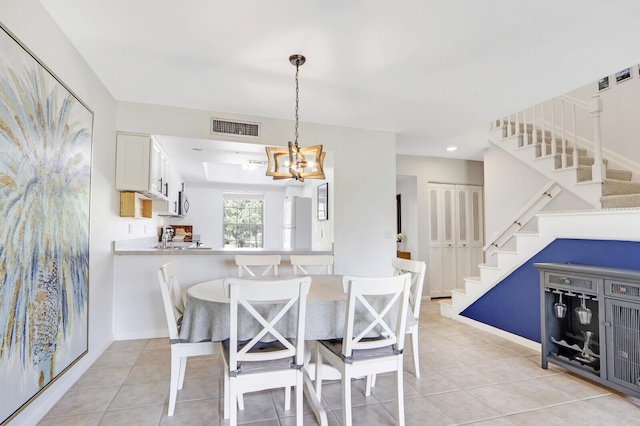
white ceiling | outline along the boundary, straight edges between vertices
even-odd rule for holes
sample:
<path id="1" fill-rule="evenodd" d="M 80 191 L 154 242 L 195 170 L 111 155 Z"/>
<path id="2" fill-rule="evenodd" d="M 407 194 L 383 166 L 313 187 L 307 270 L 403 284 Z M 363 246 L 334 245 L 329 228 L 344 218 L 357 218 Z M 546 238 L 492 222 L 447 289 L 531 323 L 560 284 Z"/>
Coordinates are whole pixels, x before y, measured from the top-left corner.
<path id="1" fill-rule="evenodd" d="M 294 119 L 295 69 L 287 60 L 291 54 L 302 53 L 308 61 L 300 70 L 300 121 L 382 130 L 397 133 L 397 153 L 482 160 L 483 137 L 458 137 L 488 124 L 492 119 L 584 85 L 640 61 L 640 3 L 636 0 L 617 1 L 569 0 L 543 0 L 527 1 L 501 0 L 319 1 L 244 0 L 240 1 L 200 0 L 177 1 L 157 0 L 40 0 L 117 100 L 289 119 Z M 443 150 L 453 139 L 460 149 L 452 154 Z"/>

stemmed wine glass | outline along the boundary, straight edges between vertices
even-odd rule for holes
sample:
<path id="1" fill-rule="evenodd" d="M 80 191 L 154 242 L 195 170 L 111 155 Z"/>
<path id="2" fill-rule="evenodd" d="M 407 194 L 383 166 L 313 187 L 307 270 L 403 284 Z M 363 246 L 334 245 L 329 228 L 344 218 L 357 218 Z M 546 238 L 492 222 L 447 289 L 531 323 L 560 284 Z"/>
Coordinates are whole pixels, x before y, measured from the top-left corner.
<path id="1" fill-rule="evenodd" d="M 559 300 L 554 306 L 555 313 L 558 319 L 559 318 L 564 318 L 566 314 L 567 310 L 567 307 L 562 301 L 563 292 L 559 292 Z"/>

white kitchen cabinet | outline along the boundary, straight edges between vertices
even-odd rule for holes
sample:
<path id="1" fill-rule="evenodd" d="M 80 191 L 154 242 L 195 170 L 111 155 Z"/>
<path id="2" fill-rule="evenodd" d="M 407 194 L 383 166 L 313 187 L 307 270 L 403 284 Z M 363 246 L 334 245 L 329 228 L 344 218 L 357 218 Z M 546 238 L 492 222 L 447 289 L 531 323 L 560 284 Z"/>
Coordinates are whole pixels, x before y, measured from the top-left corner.
<path id="1" fill-rule="evenodd" d="M 166 169 L 165 174 L 167 177 L 165 182 L 165 194 L 168 198 L 165 200 L 154 201 L 153 210 L 159 213 L 159 215 L 166 215 L 171 216 L 178 215 L 179 211 L 178 201 L 179 203 L 179 193 L 184 186 L 181 175 L 173 164 L 169 162 L 170 163 L 165 164 Z"/>
<path id="2" fill-rule="evenodd" d="M 465 277 L 479 275 L 478 264 L 483 262 L 483 218 L 482 187 L 473 185 L 429 184 L 429 209 L 430 213 L 429 224 L 429 296 L 434 297 L 448 297 L 454 288 L 463 287 L 463 281 Z"/>
<path id="3" fill-rule="evenodd" d="M 138 192 L 158 200 L 168 200 L 167 192 L 169 161 L 156 141 L 149 135 L 117 133 L 116 168 L 116 189 L 122 191 L 131 191 Z"/>

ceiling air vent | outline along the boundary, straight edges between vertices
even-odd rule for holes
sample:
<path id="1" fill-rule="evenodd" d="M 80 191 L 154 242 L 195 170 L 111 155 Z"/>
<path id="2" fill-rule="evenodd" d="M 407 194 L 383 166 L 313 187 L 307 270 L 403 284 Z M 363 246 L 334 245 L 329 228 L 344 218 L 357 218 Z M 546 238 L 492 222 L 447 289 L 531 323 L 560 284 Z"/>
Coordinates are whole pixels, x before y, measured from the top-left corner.
<path id="1" fill-rule="evenodd" d="M 259 139 L 260 137 L 260 124 L 258 123 L 223 120 L 215 118 L 211 118 L 211 124 L 210 128 L 211 134 L 217 134 L 232 135 L 237 137 L 241 137 Z"/>

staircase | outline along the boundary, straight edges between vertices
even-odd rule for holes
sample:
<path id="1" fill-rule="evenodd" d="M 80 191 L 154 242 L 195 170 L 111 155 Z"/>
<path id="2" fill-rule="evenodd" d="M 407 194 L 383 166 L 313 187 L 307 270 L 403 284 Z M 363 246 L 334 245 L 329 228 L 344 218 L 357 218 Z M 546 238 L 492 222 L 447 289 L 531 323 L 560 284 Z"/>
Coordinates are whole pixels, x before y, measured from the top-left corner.
<path id="1" fill-rule="evenodd" d="M 505 227 L 509 234 L 497 237 L 499 244 L 488 244 L 485 248 L 486 255 L 495 254 L 495 262 L 479 265 L 480 276 L 464 278 L 464 288 L 453 289 L 451 302 L 440 302 L 441 315 L 468 323 L 475 322 L 460 315 L 465 309 L 557 238 L 628 240 L 640 240 L 640 183 L 633 180 L 634 173 L 602 157 L 602 150 L 599 138 L 599 116 L 602 104 L 596 102 L 596 108 L 565 98 L 560 100 L 563 106 L 560 114 L 555 113 L 555 100 L 551 100 L 551 118 L 546 120 L 544 105 L 534 107 L 493 123 L 489 132 L 489 139 L 492 144 L 508 152 L 529 166 L 534 168 L 564 189 L 573 193 L 593 206 L 594 211 L 546 213 L 526 213 L 526 219 L 537 218 L 538 230 L 531 232 L 513 232 L 514 228 L 523 229 L 524 223 L 517 218 Z M 578 141 L 585 142 L 576 129 L 576 106 L 586 109 L 594 116 L 593 143 L 587 141 L 579 146 Z M 565 104 L 567 100 L 573 104 L 573 121 L 572 132 L 565 130 Z M 510 249 L 505 249 L 505 241 L 510 240 Z M 540 113 L 542 120 L 536 120 L 536 113 Z M 529 210 L 537 205 L 533 201 Z M 478 323 L 473 325 L 491 328 Z M 538 211 L 543 207 L 538 205 Z"/>
<path id="2" fill-rule="evenodd" d="M 598 209 L 627 208 L 640 208 L 640 182 L 632 182 L 633 174 L 630 170 L 618 169 L 609 167 L 609 162 L 606 158 L 602 159 L 605 170 L 601 184 L 600 191 L 596 191 L 592 188 L 585 190 L 586 184 L 597 184 L 601 182 L 593 182 L 592 172 L 595 159 L 593 155 L 589 155 L 586 148 L 576 148 L 569 146 L 569 141 L 556 138 L 555 143 L 555 154 L 552 132 L 535 129 L 532 124 L 527 125 L 519 124 L 516 132 L 516 123 L 510 122 L 502 124 L 501 128 L 490 131 L 489 140 L 497 146 L 519 158 L 540 171 L 551 179 L 556 179 L 560 171 L 569 171 L 562 183 L 565 188 L 584 199 Z"/>
<path id="3" fill-rule="evenodd" d="M 495 250 L 496 261 L 495 265 L 483 264 L 479 265 L 480 276 L 464 278 L 465 287 L 452 290 L 452 297 L 450 302 L 440 301 L 440 315 L 469 323 L 474 322 L 460 315 L 465 309 L 557 238 L 594 239 L 600 239 L 634 241 L 640 241 L 640 209 L 593 210 L 591 211 L 540 213 L 536 216 L 538 223 L 538 232 L 523 232 L 514 234 L 515 242 L 512 250 Z"/>

